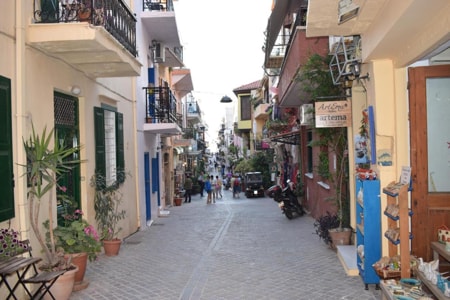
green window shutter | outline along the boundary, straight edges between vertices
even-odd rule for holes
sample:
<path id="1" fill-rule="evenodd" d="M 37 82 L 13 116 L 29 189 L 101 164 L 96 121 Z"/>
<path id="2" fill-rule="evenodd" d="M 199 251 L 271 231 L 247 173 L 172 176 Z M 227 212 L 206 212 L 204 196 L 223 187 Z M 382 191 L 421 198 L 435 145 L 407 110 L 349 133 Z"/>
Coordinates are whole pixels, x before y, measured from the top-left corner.
<path id="1" fill-rule="evenodd" d="M 0 76 L 0 190 L 2 194 L 2 197 L 0 201 L 0 221 L 8 220 L 15 216 L 14 205 L 14 182 L 13 167 L 12 144 L 11 112 L 11 83 L 10 79 Z M 23 173 L 25 173 L 25 169 L 23 168 Z"/>
<path id="2" fill-rule="evenodd" d="M 118 175 L 117 173 L 117 179 L 119 183 L 123 183 L 125 181 L 125 177 L 124 170 L 125 172 L 124 144 L 123 121 L 123 114 L 121 113 L 116 113 L 116 163 Z"/>
<path id="3" fill-rule="evenodd" d="M 95 141 L 95 162 L 96 164 L 95 169 L 95 173 L 105 177 L 106 173 L 106 169 L 105 162 L 106 159 L 105 154 L 105 138 L 104 115 L 104 110 L 98 107 L 94 107 L 94 119 Z"/>

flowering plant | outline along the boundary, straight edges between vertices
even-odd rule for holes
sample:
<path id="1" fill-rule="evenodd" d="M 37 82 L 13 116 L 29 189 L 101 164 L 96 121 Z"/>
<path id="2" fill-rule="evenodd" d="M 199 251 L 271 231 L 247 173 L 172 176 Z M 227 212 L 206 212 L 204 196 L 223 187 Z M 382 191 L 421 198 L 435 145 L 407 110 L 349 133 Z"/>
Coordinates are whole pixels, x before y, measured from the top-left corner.
<path id="1" fill-rule="evenodd" d="M 68 254 L 87 252 L 90 262 L 96 259 L 98 254 L 101 250 L 100 238 L 95 228 L 86 221 L 82 219 L 83 213 L 80 209 L 76 209 L 73 214 L 64 214 L 65 226 L 57 226 L 54 230 L 55 242 L 55 246 L 63 248 L 65 253 Z M 46 222 L 45 226 L 47 227 L 48 223 Z"/>
<path id="2" fill-rule="evenodd" d="M 28 245 L 19 240 L 19 236 L 17 232 L 12 229 L 0 229 L 0 257 L 7 257 L 16 255 L 24 252 L 28 249 Z"/>

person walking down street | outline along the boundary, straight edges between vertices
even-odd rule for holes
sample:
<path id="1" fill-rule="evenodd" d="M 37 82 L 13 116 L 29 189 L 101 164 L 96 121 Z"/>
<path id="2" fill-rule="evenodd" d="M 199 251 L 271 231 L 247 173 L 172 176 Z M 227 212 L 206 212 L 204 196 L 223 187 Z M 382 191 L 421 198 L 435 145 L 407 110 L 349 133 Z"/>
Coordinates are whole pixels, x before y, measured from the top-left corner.
<path id="1" fill-rule="evenodd" d="M 207 194 L 207 199 L 206 204 L 210 204 L 212 199 L 212 191 L 211 182 L 209 176 L 206 179 L 205 183 L 204 181 L 204 189 Z"/>
<path id="2" fill-rule="evenodd" d="M 216 176 L 216 197 L 218 198 L 220 194 L 220 198 L 222 199 L 222 180 L 218 177 L 220 176 Z"/>
<path id="3" fill-rule="evenodd" d="M 212 199 L 213 203 L 215 203 L 217 198 L 219 197 L 217 197 L 217 193 L 216 186 L 217 182 L 213 175 L 210 176 L 211 183 L 212 195 Z"/>
<path id="4" fill-rule="evenodd" d="M 203 192 L 205 187 L 204 184 L 204 176 L 203 172 L 200 172 L 200 175 L 199 175 L 197 180 L 200 187 L 200 196 L 203 197 Z"/>
<path id="5" fill-rule="evenodd" d="M 193 184 L 192 179 L 191 180 L 190 175 L 187 174 L 186 177 L 184 184 L 185 194 L 185 203 L 188 202 L 190 203 L 191 201 L 192 188 Z"/>
<path id="6" fill-rule="evenodd" d="M 237 176 L 234 177 L 233 186 L 233 197 L 235 197 L 239 198 L 240 192 L 240 184 L 241 182 L 239 177 Z"/>
<path id="7" fill-rule="evenodd" d="M 232 176 L 230 180 L 230 185 L 233 195 L 233 199 L 235 196 L 235 187 L 234 185 L 236 178 L 235 176 Z"/>

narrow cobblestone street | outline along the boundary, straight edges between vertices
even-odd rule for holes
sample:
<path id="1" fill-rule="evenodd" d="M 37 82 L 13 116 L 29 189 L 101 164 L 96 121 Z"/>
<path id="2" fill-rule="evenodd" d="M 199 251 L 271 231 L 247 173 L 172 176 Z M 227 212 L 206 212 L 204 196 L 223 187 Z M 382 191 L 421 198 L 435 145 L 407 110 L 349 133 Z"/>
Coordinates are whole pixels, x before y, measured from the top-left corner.
<path id="1" fill-rule="evenodd" d="M 171 207 L 169 216 L 157 220 L 150 226 L 128 238 L 122 245 L 119 256 L 113 257 L 100 256 L 99 261 L 89 263 L 85 278 L 90 282 L 88 289 L 72 293 L 71 300 L 104 299 L 180 299 L 186 300 L 237 299 L 379 299 L 380 293 L 373 285 L 369 286 L 369 291 L 364 290 L 364 284 L 358 276 L 347 276 L 335 252 L 326 246 L 314 232 L 313 219 L 309 216 L 289 220 L 282 215 L 276 203 L 270 198 L 258 198 L 248 199 L 241 193 L 240 198 L 233 199 L 230 191 L 223 191 L 223 199 L 218 199 L 215 204 L 206 205 L 206 197 L 194 196 L 191 203 L 185 203 L 178 207 Z"/>

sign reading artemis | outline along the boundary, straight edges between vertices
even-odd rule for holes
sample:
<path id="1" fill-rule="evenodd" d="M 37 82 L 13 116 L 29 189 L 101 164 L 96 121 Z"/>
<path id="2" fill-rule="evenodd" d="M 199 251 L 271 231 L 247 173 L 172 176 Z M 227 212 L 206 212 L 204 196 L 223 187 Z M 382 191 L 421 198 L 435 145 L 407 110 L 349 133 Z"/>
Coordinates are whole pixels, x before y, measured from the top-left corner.
<path id="1" fill-rule="evenodd" d="M 351 102 L 346 100 L 341 101 L 331 101 L 315 102 L 315 115 L 316 127 L 320 128 L 331 127 L 346 127 L 351 126 Z"/>

